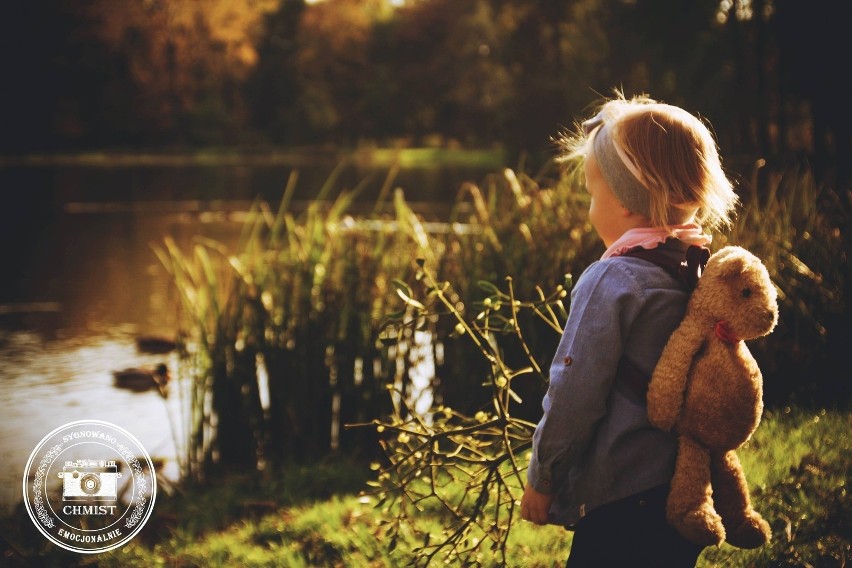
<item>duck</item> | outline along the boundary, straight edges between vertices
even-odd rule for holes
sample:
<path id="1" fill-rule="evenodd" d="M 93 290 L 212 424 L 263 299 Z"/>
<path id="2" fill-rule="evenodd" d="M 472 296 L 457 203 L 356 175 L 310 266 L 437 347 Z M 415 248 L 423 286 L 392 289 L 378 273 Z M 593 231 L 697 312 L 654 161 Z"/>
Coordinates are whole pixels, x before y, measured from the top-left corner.
<path id="1" fill-rule="evenodd" d="M 163 354 L 168 353 L 176 349 L 177 345 L 176 341 L 167 337 L 155 335 L 138 336 L 135 340 L 138 351 L 142 353 L 159 354 Z"/>
<path id="2" fill-rule="evenodd" d="M 154 369 L 138 368 L 128 368 L 121 370 L 113 371 L 114 384 L 117 388 L 121 388 L 137 392 L 141 392 L 157 388 L 163 397 L 167 396 L 170 377 L 168 366 L 164 363 L 160 363 Z"/>

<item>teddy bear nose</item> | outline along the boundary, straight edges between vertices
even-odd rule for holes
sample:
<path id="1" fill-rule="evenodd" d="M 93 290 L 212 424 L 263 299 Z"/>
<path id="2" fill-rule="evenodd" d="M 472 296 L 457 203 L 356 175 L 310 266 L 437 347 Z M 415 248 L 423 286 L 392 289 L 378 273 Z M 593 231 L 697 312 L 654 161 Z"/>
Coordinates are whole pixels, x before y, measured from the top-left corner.
<path id="1" fill-rule="evenodd" d="M 777 319 L 777 312 L 772 310 L 764 310 L 762 315 L 762 319 L 766 322 L 767 326 L 771 326 L 775 324 Z"/>

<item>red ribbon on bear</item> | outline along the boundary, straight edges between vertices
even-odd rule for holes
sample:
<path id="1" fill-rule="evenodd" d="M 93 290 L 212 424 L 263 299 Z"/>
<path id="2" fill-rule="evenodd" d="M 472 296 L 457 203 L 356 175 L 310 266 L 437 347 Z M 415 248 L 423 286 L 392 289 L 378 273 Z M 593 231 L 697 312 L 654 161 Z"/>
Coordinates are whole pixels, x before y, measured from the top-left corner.
<path id="1" fill-rule="evenodd" d="M 739 340 L 730 327 L 730 325 L 726 320 L 721 320 L 716 323 L 714 330 L 716 337 L 726 344 L 731 345 L 736 344 Z"/>

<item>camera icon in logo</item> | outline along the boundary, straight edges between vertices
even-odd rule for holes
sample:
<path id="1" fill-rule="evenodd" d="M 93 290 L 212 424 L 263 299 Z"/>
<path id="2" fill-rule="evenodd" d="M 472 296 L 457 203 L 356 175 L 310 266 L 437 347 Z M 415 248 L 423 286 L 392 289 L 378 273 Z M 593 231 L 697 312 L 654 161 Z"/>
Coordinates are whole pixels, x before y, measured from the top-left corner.
<path id="1" fill-rule="evenodd" d="M 66 461 L 62 472 L 57 473 L 59 477 L 63 479 L 63 501 L 117 501 L 117 481 L 121 476 L 115 461 L 81 459 L 76 461 Z"/>

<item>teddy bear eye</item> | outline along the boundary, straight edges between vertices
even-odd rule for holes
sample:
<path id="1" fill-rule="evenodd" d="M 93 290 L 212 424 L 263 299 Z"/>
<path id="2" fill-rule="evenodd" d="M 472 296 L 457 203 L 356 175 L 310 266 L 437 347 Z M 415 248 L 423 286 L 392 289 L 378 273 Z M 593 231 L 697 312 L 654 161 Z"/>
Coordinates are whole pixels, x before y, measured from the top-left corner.
<path id="1" fill-rule="evenodd" d="M 752 292 L 750 288 L 744 288 L 741 292 L 743 298 L 748 298 L 751 296 Z"/>

